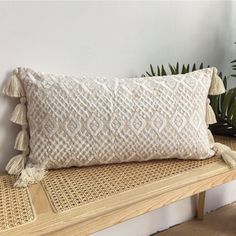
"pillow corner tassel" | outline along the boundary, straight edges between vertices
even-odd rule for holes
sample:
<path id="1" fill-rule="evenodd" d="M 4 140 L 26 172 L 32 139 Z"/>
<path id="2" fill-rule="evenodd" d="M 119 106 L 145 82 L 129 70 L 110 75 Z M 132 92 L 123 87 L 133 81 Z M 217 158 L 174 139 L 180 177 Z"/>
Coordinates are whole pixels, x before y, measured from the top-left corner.
<path id="1" fill-rule="evenodd" d="M 14 182 L 14 187 L 19 187 L 17 188 L 25 187 L 38 182 L 42 180 L 47 172 L 44 168 L 28 167 L 27 165 L 25 168 L 26 162 L 26 158 L 28 154 L 28 149 L 21 154 L 19 154 L 13 157 L 8 163 L 5 169 L 10 175 L 16 175 L 17 177 L 17 179 L 15 183 Z"/>
<path id="2" fill-rule="evenodd" d="M 26 167 L 26 168 L 22 170 L 16 181 L 14 185 L 14 187 L 22 188 L 23 187 L 27 187 L 32 184 L 34 184 L 42 180 L 46 174 L 47 172 L 44 168 L 28 167 Z"/>
<path id="3" fill-rule="evenodd" d="M 27 163 L 27 156 L 29 152 L 29 135 L 27 131 L 27 113 L 25 92 L 21 82 L 19 78 L 21 72 L 21 68 L 16 68 L 13 72 L 11 76 L 7 81 L 2 91 L 4 95 L 11 97 L 20 98 L 20 103 L 15 108 L 11 116 L 10 120 L 14 123 L 18 124 L 22 126 L 22 130 L 17 135 L 14 148 L 17 150 L 22 151 L 22 153 L 12 157 L 5 168 L 9 175 L 17 175 L 17 179 L 13 187 L 26 187 L 30 185 L 40 181 L 45 176 L 46 172 L 45 168 L 41 168 L 31 167 L 27 166 L 26 161 Z"/>
<path id="4" fill-rule="evenodd" d="M 212 107 L 211 107 L 210 103 L 210 99 L 208 97 L 207 101 L 206 114 L 206 121 L 207 125 L 213 124 L 217 123 L 216 117 Z"/>
<path id="5" fill-rule="evenodd" d="M 28 150 L 29 142 L 29 136 L 27 130 L 26 131 L 27 125 L 23 125 L 25 126 L 22 126 L 22 129 L 18 134 L 16 138 L 14 148 L 17 150 L 22 151 L 26 151 Z"/>
<path id="6" fill-rule="evenodd" d="M 2 93 L 6 95 L 6 96 L 13 97 L 23 97 L 25 96 L 25 92 L 20 80 L 18 77 L 18 76 L 20 73 L 20 68 L 16 68 L 18 69 L 13 70 L 12 74 L 8 80 L 6 82 L 4 87 L 3 88 Z"/>
<path id="7" fill-rule="evenodd" d="M 24 168 L 25 167 L 26 159 L 26 155 L 22 154 L 19 154 L 11 158 L 6 167 L 5 166 L 5 170 L 6 170 L 8 174 L 13 175 L 19 175 Z"/>
<path id="8" fill-rule="evenodd" d="M 16 105 L 16 106 L 11 116 L 10 121 L 11 121 L 16 124 L 22 125 L 26 125 L 27 123 L 27 117 L 26 119 L 27 113 L 27 109 L 25 103 L 26 103 L 26 99 L 25 97 L 21 97 L 20 99 L 20 103 Z"/>
<path id="9" fill-rule="evenodd" d="M 236 151 L 230 150 L 226 151 L 224 151 L 221 155 L 224 161 L 228 164 L 230 168 L 236 168 Z"/>
<path id="10" fill-rule="evenodd" d="M 215 67 L 213 68 L 212 79 L 209 91 L 209 95 L 218 95 L 226 92 L 224 84 L 222 80 L 217 73 L 217 69 Z"/>
<path id="11" fill-rule="evenodd" d="M 225 162 L 230 168 L 236 168 L 236 151 L 232 150 L 231 148 L 226 145 L 219 143 L 214 143 L 214 145 L 213 149 L 215 150 L 216 154 L 219 154 Z"/>

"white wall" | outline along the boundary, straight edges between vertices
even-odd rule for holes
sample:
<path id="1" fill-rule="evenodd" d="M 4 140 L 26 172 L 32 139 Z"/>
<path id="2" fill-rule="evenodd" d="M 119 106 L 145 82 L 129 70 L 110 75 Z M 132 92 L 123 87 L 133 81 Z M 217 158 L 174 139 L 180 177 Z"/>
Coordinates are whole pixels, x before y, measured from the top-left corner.
<path id="1" fill-rule="evenodd" d="M 123 2 L 38 2 L 0 2 L 0 89 L 10 70 L 17 66 L 25 66 L 48 72 L 68 74 L 105 76 L 134 76 L 142 74 L 150 63 L 159 64 L 175 63 L 178 61 L 186 63 L 201 62 L 215 66 L 226 73 L 230 74 L 230 66 L 229 61 L 236 57 L 233 43 L 236 39 L 236 31 L 233 23 L 236 19 L 236 3 L 231 1 L 193 1 Z M 194 206 L 189 198 L 180 202 L 121 224 L 97 234 L 98 235 L 145 235 L 191 218 Z M 16 100 L 7 98 L 0 95 L 0 170 L 3 170 L 7 162 L 14 153 L 13 148 L 15 136 L 18 130 L 17 126 L 9 122 L 9 117 Z M 208 211 L 225 203 L 236 200 L 235 189 L 236 183 L 228 185 L 209 192 L 210 199 L 215 198 L 215 206 L 212 201 L 208 202 Z"/>

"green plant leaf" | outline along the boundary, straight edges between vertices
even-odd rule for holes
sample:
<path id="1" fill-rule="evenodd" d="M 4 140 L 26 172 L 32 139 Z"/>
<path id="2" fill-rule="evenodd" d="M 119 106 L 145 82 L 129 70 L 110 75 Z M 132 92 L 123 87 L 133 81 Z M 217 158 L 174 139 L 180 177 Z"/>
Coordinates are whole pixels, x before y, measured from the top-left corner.
<path id="1" fill-rule="evenodd" d="M 167 75 L 166 71 L 165 70 L 163 65 L 162 64 L 161 71 L 161 75 L 163 76 Z"/>
<path id="2" fill-rule="evenodd" d="M 209 96 L 210 100 L 210 103 L 216 116 L 218 116 L 219 111 L 218 107 L 219 103 L 219 96 Z"/>
<path id="3" fill-rule="evenodd" d="M 186 68 L 186 73 L 189 73 L 190 71 L 190 65 L 188 64 Z"/>
<path id="4" fill-rule="evenodd" d="M 181 74 L 185 74 L 185 65 L 183 63 Z"/>
<path id="5" fill-rule="evenodd" d="M 152 64 L 150 64 L 150 68 L 152 76 L 155 76 L 155 72 L 154 72 Z"/>
<path id="6" fill-rule="evenodd" d="M 232 107 L 232 110 L 230 112 L 230 116 L 228 120 L 230 124 L 233 124 L 231 125 L 236 126 L 236 101 L 234 101 L 234 103 Z"/>
<path id="7" fill-rule="evenodd" d="M 174 67 L 170 64 L 169 63 L 169 67 L 172 75 L 176 74 L 176 71 Z"/>
<path id="8" fill-rule="evenodd" d="M 179 74 L 179 62 L 177 62 L 176 67 L 176 74 Z"/>
<path id="9" fill-rule="evenodd" d="M 230 105 L 231 100 L 233 97 L 234 92 L 231 90 L 230 90 L 226 92 L 223 100 L 222 103 L 221 117 L 224 118 L 227 116 L 227 112 L 229 108 L 229 103 Z"/>
<path id="10" fill-rule="evenodd" d="M 194 62 L 192 69 L 192 71 L 195 71 L 196 69 L 196 64 Z"/>
<path id="11" fill-rule="evenodd" d="M 236 115 L 236 103 L 235 96 L 233 100 L 232 98 L 232 102 L 231 105 L 228 110 L 227 115 L 227 119 L 230 121 L 231 120 L 233 115 Z"/>
<path id="12" fill-rule="evenodd" d="M 225 89 L 227 89 L 227 77 L 225 76 L 224 75 L 223 82 Z"/>
<path id="13" fill-rule="evenodd" d="M 151 77 L 153 76 L 147 71 L 146 70 L 146 74 Z"/>
<path id="14" fill-rule="evenodd" d="M 159 66 L 157 66 L 157 70 L 158 74 L 157 72 L 158 76 L 161 76 L 161 71 Z"/>

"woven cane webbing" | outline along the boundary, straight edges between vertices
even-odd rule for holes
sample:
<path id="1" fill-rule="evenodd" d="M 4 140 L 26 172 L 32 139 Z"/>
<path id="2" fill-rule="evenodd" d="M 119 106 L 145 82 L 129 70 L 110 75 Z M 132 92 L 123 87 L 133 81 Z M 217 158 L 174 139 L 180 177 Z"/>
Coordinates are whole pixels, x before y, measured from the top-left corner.
<path id="1" fill-rule="evenodd" d="M 222 162 L 221 158 L 215 157 L 205 160 L 178 160 L 174 159 L 170 160 L 158 160 L 139 163 L 130 163 L 95 166 L 80 168 L 75 168 L 55 170 L 49 171 L 49 172 L 42 182 L 43 186 L 54 211 L 59 212 L 65 211 L 70 209 L 76 207 L 112 196 L 122 192 L 130 190 L 143 185 L 147 184 L 172 176 L 179 174 L 216 162 Z M 224 143 L 230 146 L 234 149 L 236 149 L 236 142 L 233 138 L 221 137 L 215 137 L 216 141 Z"/>
<path id="2" fill-rule="evenodd" d="M 7 175 L 3 175 L 1 176 L 0 177 L 0 232 L 2 231 L 31 222 L 35 219 L 35 216 L 33 208 L 28 190 L 25 188 L 17 188 L 13 187 L 14 181 L 15 183 L 15 177 L 13 176 Z"/>
<path id="3" fill-rule="evenodd" d="M 222 136 L 216 135 L 218 136 L 214 136 L 215 142 L 219 142 L 227 145 L 230 147 L 232 148 L 230 149 L 236 150 L 236 139 L 235 137 L 227 136 Z"/>

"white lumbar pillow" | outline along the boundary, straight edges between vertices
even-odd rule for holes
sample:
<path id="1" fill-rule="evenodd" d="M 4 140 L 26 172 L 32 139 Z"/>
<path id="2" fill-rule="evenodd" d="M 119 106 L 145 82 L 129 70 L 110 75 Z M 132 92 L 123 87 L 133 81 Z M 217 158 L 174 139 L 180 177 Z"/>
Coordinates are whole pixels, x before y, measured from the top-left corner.
<path id="1" fill-rule="evenodd" d="M 152 159 L 174 158 L 187 159 L 203 159 L 211 157 L 215 154 L 212 143 L 208 138 L 208 125 L 216 121 L 214 113 L 209 103 L 208 94 L 219 94 L 225 91 L 222 81 L 217 75 L 217 68 L 209 68 L 182 75 L 177 75 L 158 77 L 128 78 L 89 78 L 70 76 L 63 76 L 38 72 L 27 68 L 19 68 L 14 70 L 11 79 L 7 82 L 3 91 L 7 96 L 19 97 L 21 102 L 16 107 L 10 120 L 23 126 L 16 139 L 15 148 L 23 152 L 12 158 L 6 168 L 9 174 L 20 175 L 15 186 L 22 187 L 41 180 L 48 169 L 76 166 L 84 166 L 136 161 L 146 161 Z M 234 166 L 235 160 L 231 161 Z"/>

